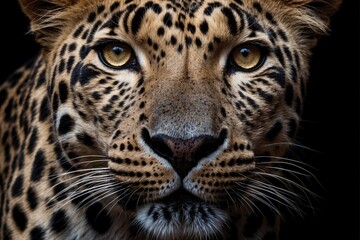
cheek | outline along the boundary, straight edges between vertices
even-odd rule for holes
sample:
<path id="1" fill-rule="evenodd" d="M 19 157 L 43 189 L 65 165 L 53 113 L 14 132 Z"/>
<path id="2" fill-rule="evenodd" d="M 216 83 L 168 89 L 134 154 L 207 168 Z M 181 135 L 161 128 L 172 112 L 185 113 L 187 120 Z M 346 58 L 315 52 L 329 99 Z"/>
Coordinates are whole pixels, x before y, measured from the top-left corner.
<path id="1" fill-rule="evenodd" d="M 231 89 L 227 90 L 234 96 L 233 99 L 234 112 L 241 115 L 243 114 L 249 117 L 253 117 L 260 115 L 262 115 L 258 117 L 265 118 L 269 114 L 275 110 L 280 103 L 283 96 L 284 92 L 283 86 L 285 81 L 285 75 L 278 71 L 274 71 L 269 74 L 273 77 L 278 77 L 280 84 L 275 80 L 265 75 L 251 74 L 241 73 L 237 73 L 230 77 L 228 81 L 231 83 Z M 244 117 L 241 117 L 240 121 L 242 121 Z"/>
<path id="2" fill-rule="evenodd" d="M 91 111 L 96 108 L 96 113 L 100 115 L 108 115 L 112 110 L 117 111 L 123 111 L 127 104 L 135 94 L 137 90 L 136 87 L 137 76 L 132 73 L 122 73 L 114 76 L 102 75 L 97 78 L 93 80 L 91 85 L 85 87 L 78 90 L 78 91 L 83 93 L 84 97 L 83 104 Z"/>
<path id="3" fill-rule="evenodd" d="M 63 137 L 67 135 L 72 132 L 75 128 L 76 123 L 75 120 L 75 115 L 71 109 L 65 108 L 61 108 L 57 111 L 56 116 L 56 120 L 55 127 L 59 136 L 59 137 Z"/>

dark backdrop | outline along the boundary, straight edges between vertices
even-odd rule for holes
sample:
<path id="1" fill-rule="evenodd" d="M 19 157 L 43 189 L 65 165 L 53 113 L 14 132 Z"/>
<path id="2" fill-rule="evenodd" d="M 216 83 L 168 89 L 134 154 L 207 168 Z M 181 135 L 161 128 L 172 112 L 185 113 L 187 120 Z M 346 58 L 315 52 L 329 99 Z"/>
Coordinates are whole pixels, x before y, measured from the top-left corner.
<path id="1" fill-rule="evenodd" d="M 314 204 L 319 209 L 305 215 L 303 219 L 288 217 L 284 220 L 290 224 L 285 230 L 285 240 L 315 240 L 330 239 L 359 240 L 359 234 L 359 160 L 359 114 L 359 60 L 359 8 L 357 0 L 345 0 L 341 10 L 333 18 L 331 35 L 322 39 L 319 46 L 315 49 L 312 63 L 311 76 L 302 124 L 298 139 L 301 144 L 317 151 L 315 152 L 303 150 L 301 156 L 317 169 L 315 173 L 324 188 L 314 187 L 315 191 L 319 192 L 323 199 Z M 27 34 L 28 28 L 28 21 L 21 13 L 16 0 L 12 0 L 2 3 L 2 11 L 7 14 L 0 14 L 1 22 L 1 53 L 0 82 L 25 61 L 34 56 L 38 49 L 34 43 L 32 34 Z"/>

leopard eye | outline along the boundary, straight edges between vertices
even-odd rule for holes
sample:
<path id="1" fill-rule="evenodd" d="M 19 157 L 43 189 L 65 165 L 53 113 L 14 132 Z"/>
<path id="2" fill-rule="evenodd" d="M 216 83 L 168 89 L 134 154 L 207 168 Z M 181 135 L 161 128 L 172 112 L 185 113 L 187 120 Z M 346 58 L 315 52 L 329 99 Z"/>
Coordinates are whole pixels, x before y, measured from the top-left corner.
<path id="1" fill-rule="evenodd" d="M 236 67 L 241 71 L 247 71 L 245 72 L 253 71 L 261 67 L 264 62 L 265 58 L 265 56 L 264 52 L 261 47 L 255 44 L 247 43 L 246 44 L 242 44 L 233 49 L 230 55 L 231 59 L 231 60 Z"/>
<path id="2" fill-rule="evenodd" d="M 130 46 L 124 43 L 118 42 L 113 42 L 111 43 L 107 43 L 101 46 L 98 52 L 100 59 L 105 65 L 111 68 L 118 69 L 124 68 L 131 61 L 133 57 L 133 52 Z"/>

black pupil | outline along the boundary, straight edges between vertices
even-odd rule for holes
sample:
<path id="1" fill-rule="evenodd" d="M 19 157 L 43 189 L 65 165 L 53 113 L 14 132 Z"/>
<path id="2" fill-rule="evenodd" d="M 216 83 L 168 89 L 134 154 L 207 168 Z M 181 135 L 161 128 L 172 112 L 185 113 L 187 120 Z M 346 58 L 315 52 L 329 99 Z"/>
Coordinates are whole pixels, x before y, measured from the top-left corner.
<path id="1" fill-rule="evenodd" d="M 243 56 L 246 58 L 247 57 L 250 55 L 250 50 L 247 48 L 242 48 L 240 51 L 240 52 L 242 55 Z"/>
<path id="2" fill-rule="evenodd" d="M 112 49 L 112 50 L 115 55 L 119 55 L 124 52 L 124 49 L 118 46 L 114 46 Z"/>

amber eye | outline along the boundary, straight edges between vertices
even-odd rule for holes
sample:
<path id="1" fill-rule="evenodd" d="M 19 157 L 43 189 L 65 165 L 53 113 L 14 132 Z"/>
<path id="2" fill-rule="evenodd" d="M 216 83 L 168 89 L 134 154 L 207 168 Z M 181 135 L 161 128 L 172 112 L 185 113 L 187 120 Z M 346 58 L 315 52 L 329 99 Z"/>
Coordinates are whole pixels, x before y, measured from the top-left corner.
<path id="1" fill-rule="evenodd" d="M 255 70 L 263 64 L 264 62 L 265 57 L 264 52 L 260 46 L 254 44 L 246 43 L 248 44 L 243 44 L 236 47 L 236 48 L 232 50 L 231 55 L 231 59 L 234 65 L 236 65 L 240 70 L 245 71 L 251 71 Z"/>
<path id="2" fill-rule="evenodd" d="M 131 48 L 131 47 L 124 43 L 117 42 L 115 43 L 109 43 L 102 45 L 98 52 L 101 60 L 106 66 L 117 69 L 124 67 L 130 62 L 133 56 L 133 52 Z"/>

